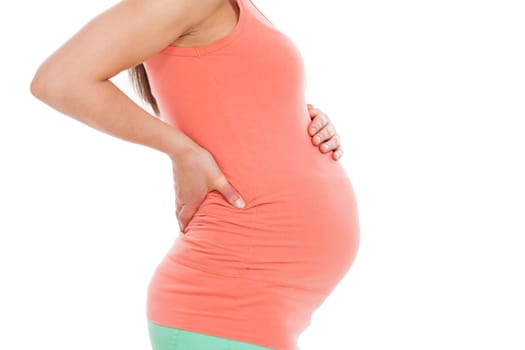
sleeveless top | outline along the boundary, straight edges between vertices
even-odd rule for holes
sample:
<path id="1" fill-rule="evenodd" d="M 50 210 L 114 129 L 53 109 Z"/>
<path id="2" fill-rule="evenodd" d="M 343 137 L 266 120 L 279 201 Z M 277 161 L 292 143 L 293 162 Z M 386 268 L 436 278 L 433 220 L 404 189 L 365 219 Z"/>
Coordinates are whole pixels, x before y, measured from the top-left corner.
<path id="1" fill-rule="evenodd" d="M 277 29 L 250 0 L 236 0 L 240 11 L 237 24 L 229 34 L 208 45 L 197 47 L 178 47 L 168 46 L 144 62 L 152 92 L 157 101 L 163 121 L 179 129 L 212 154 L 221 170 L 246 203 L 245 208 L 235 208 L 217 191 L 209 191 L 184 231 L 179 233 L 156 270 L 148 287 L 147 318 L 159 324 L 255 344 L 277 350 L 296 350 L 298 337 L 311 322 L 312 313 L 320 306 L 348 271 L 356 256 L 359 244 L 358 208 L 351 182 L 342 165 L 313 145 L 307 129 L 311 120 L 305 101 L 305 72 L 301 54 L 290 38 Z"/>

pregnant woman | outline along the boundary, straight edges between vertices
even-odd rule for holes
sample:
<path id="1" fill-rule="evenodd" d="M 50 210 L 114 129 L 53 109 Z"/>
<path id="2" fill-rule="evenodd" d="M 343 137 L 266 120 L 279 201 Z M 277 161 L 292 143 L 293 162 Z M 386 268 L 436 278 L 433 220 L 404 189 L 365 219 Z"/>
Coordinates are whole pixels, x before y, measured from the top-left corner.
<path id="1" fill-rule="evenodd" d="M 312 314 L 324 301 L 348 271 L 356 256 L 359 244 L 359 225 L 356 198 L 349 178 L 335 155 L 328 156 L 328 150 L 341 152 L 336 133 L 325 114 L 305 102 L 305 72 L 300 52 L 290 39 L 276 28 L 250 0 L 129 0 L 120 2 L 93 19 L 39 66 L 31 85 L 33 95 L 59 111 L 103 132 L 162 151 L 172 159 L 176 194 L 176 208 L 180 232 L 154 273 L 148 288 L 147 319 L 153 350 L 296 350 L 298 337 L 310 323 Z M 141 95 L 163 120 L 149 114 L 116 88 L 109 79 L 125 69 L 130 70 Z M 312 147 L 327 143 L 328 149 Z"/>

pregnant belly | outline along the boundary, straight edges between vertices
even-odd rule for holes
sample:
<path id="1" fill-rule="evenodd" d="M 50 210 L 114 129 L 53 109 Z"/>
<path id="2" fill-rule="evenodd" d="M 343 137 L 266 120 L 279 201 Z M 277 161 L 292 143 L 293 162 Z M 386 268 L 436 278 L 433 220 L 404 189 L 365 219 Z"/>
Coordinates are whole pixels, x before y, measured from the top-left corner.
<path id="1" fill-rule="evenodd" d="M 241 277 L 324 293 L 330 292 L 349 269 L 357 253 L 359 242 L 359 224 L 357 203 L 351 183 L 340 164 L 326 156 L 321 160 L 327 169 L 323 171 L 306 171 L 288 176 L 283 174 L 259 182 L 256 177 L 243 177 L 247 181 L 253 180 L 246 186 L 241 186 L 245 191 L 246 207 L 241 209 L 234 207 L 217 191 L 209 192 L 190 222 L 185 233 L 180 232 L 174 244 L 168 253 L 168 257 L 188 266 L 220 275 Z M 234 173 L 227 177 L 235 180 Z"/>

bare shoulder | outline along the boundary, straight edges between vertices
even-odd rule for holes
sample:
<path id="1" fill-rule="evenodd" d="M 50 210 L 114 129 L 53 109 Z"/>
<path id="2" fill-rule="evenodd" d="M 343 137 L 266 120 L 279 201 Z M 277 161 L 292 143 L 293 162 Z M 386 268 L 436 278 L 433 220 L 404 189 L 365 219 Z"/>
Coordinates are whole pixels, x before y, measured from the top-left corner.
<path id="1" fill-rule="evenodd" d="M 201 0 L 197 1 L 193 0 L 159 0 L 155 1 L 147 0 L 122 0 L 121 3 L 134 7 L 138 14 L 142 15 L 144 11 L 149 11 L 160 16 L 157 18 L 159 26 L 166 23 L 179 30 L 177 34 L 182 34 L 190 30 L 201 23 L 205 21 L 231 0 Z"/>
<path id="2" fill-rule="evenodd" d="M 107 79 L 142 62 L 174 41 L 186 32 L 213 14 L 230 0 L 122 0 L 99 14 L 85 24 L 50 56 L 40 65 L 39 70 L 49 72 L 49 76 L 59 75 L 72 80 L 81 77 L 100 80 Z"/>

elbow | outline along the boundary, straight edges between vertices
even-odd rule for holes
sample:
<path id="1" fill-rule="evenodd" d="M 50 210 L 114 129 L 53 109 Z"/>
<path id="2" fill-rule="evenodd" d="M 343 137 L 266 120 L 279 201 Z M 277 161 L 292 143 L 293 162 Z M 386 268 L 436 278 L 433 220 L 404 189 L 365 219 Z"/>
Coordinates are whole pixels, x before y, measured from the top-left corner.
<path id="1" fill-rule="evenodd" d="M 46 80 L 44 76 L 43 78 L 42 73 L 41 73 L 37 71 L 37 72 L 32 79 L 32 80 L 30 84 L 30 91 L 33 96 L 40 100 L 43 100 L 44 98 L 46 88 Z"/>
<path id="2" fill-rule="evenodd" d="M 57 103 L 65 97 L 68 89 L 66 81 L 62 74 L 50 68 L 41 65 L 33 77 L 30 84 L 30 91 L 33 96 L 45 103 L 49 105 L 52 105 Z"/>
<path id="3" fill-rule="evenodd" d="M 32 78 L 30 88 L 32 95 L 43 102 L 49 104 L 59 95 L 60 87 L 60 82 L 51 77 L 53 75 L 48 69 L 40 67 Z"/>

